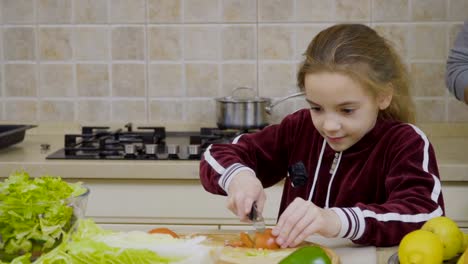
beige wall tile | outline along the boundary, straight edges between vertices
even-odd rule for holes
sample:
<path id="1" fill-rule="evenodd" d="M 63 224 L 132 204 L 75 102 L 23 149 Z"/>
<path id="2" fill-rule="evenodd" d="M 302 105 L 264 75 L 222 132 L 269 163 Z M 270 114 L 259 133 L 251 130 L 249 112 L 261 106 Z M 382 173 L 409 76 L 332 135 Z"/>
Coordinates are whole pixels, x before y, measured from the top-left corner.
<path id="1" fill-rule="evenodd" d="M 313 39 L 318 33 L 330 25 L 306 25 L 304 26 L 300 25 L 295 29 L 296 31 L 296 45 L 294 58 L 301 60 L 303 59 L 303 55 L 306 51 L 308 46 Z"/>
<path id="2" fill-rule="evenodd" d="M 305 100 L 305 96 L 302 97 L 292 98 L 290 100 L 295 102 L 295 106 L 294 110 L 305 109 L 303 108 L 310 109 L 310 107 L 309 103 Z"/>
<path id="3" fill-rule="evenodd" d="M 116 27 L 112 29 L 112 58 L 115 60 L 144 60 L 144 34 L 142 26 L 138 26 L 130 27 L 123 26 L 121 27 Z"/>
<path id="4" fill-rule="evenodd" d="M 149 96 L 154 97 L 179 97 L 184 96 L 183 77 L 183 66 L 180 64 L 154 64 L 149 66 Z"/>
<path id="5" fill-rule="evenodd" d="M 410 38 L 409 57 L 412 59 L 420 59 L 429 60 L 434 59 L 445 60 L 448 53 L 448 50 L 446 46 L 446 28 L 444 25 L 436 24 L 431 25 L 425 24 L 417 25 L 410 26 Z"/>
<path id="6" fill-rule="evenodd" d="M 184 0 L 184 22 L 215 22 L 220 20 L 220 14 L 219 10 L 220 0 Z"/>
<path id="7" fill-rule="evenodd" d="M 3 109 L 4 105 L 3 101 L 0 101 L 0 120 L 4 121 L 5 120 L 4 113 Z"/>
<path id="8" fill-rule="evenodd" d="M 379 34 L 387 39 L 392 45 L 398 53 L 402 58 L 406 58 L 408 53 L 408 34 L 409 30 L 407 25 L 397 24 L 384 24 L 380 25 L 376 25 L 374 28 Z"/>
<path id="9" fill-rule="evenodd" d="M 191 100 L 184 102 L 185 108 L 185 112 L 186 116 L 185 118 L 186 122 L 192 124 L 196 123 L 207 124 L 207 123 L 212 124 L 216 124 L 216 115 L 215 100 L 210 98 L 210 99 Z"/>
<path id="10" fill-rule="evenodd" d="M 468 122 L 468 107 L 465 103 L 458 101 L 453 98 L 451 98 L 448 102 L 448 122 Z"/>
<path id="11" fill-rule="evenodd" d="M 110 96 L 109 80 L 108 64 L 79 64 L 76 67 L 77 93 L 79 96 L 92 97 Z"/>
<path id="12" fill-rule="evenodd" d="M 74 0 L 73 4 L 74 4 L 73 10 L 74 12 L 74 21 L 77 23 L 89 24 L 102 23 L 108 23 L 108 0 Z"/>
<path id="13" fill-rule="evenodd" d="M 301 21 L 307 22 L 312 21 L 316 22 L 329 21 L 333 20 L 334 10 L 334 2 L 329 0 L 296 0 L 296 20 Z"/>
<path id="14" fill-rule="evenodd" d="M 36 80 L 36 65 L 32 64 L 7 64 L 3 66 L 5 71 L 4 77 L 5 79 L 5 96 L 33 97 L 37 95 Z"/>
<path id="15" fill-rule="evenodd" d="M 460 21 L 467 20 L 468 18 L 468 1 L 466 0 L 449 0 L 449 7 L 448 20 L 456 20 Z"/>
<path id="16" fill-rule="evenodd" d="M 336 0 L 336 19 L 339 21 L 368 21 L 370 17 L 370 5 L 369 0 Z"/>
<path id="17" fill-rule="evenodd" d="M 160 26 L 156 27 L 148 27 L 148 51 L 150 60 L 180 60 L 182 56 L 181 44 L 182 30 L 180 27 L 168 26 Z"/>
<path id="18" fill-rule="evenodd" d="M 184 34 L 185 34 L 184 41 L 184 58 L 187 60 L 214 60 L 219 58 L 219 51 L 220 47 L 219 40 L 219 28 L 214 26 L 196 26 L 192 27 L 186 27 Z"/>
<path id="19" fill-rule="evenodd" d="M 438 21 L 446 19 L 447 1 L 445 0 L 411 0 L 412 6 L 411 5 L 412 14 L 412 19 L 415 21 Z"/>
<path id="20" fill-rule="evenodd" d="M 75 110 L 75 106 L 74 102 L 68 101 L 44 100 L 39 102 L 39 121 L 44 122 L 59 122 L 57 121 L 66 122 L 72 122 L 76 119 L 74 119 Z"/>
<path id="21" fill-rule="evenodd" d="M 412 63 L 411 66 L 412 92 L 411 90 L 413 96 L 444 96 L 446 92 L 445 83 L 445 63 Z"/>
<path id="22" fill-rule="evenodd" d="M 214 64 L 186 64 L 185 69 L 187 92 L 187 96 L 192 97 L 203 97 L 216 96 L 218 95 L 219 79 L 218 69 L 218 65 Z"/>
<path id="23" fill-rule="evenodd" d="M 145 64 L 112 64 L 112 96 L 131 97 L 142 97 L 146 95 L 145 86 Z"/>
<path id="24" fill-rule="evenodd" d="M 155 119 L 164 122 L 188 121 L 186 104 L 193 104 L 194 115 L 199 115 L 201 110 L 196 110 L 201 101 L 213 103 L 213 110 L 204 105 L 204 110 L 215 114 L 213 97 L 229 95 L 234 87 L 245 86 L 253 87 L 259 95 L 275 99 L 296 92 L 296 77 L 297 67 L 308 44 L 319 31 L 335 23 L 366 23 L 392 42 L 412 71 L 412 92 L 422 105 L 434 107 L 433 113 L 420 113 L 419 120 L 434 122 L 464 122 L 463 105 L 454 104 L 444 85 L 445 60 L 456 35 L 468 13 L 468 0 L 68 0 L 0 0 L 0 75 L 0 91 L 4 107 L 17 99 L 37 102 L 43 99 L 55 102 L 73 102 L 76 121 L 97 122 L 129 119 L 133 116 L 143 122 Z M 279 122 L 286 114 L 297 109 L 299 99 L 290 101 L 277 109 L 271 118 Z M 160 101 L 173 112 L 175 117 L 159 119 L 156 114 L 167 110 L 158 110 L 151 100 Z M 25 119 L 43 120 L 38 103 L 33 113 L 25 114 Z M 183 105 L 177 111 L 167 105 L 176 102 Z M 131 103 L 114 107 L 116 99 Z M 102 115 L 95 117 L 90 113 L 104 108 Z M 63 117 L 48 114 L 49 122 Z M 122 118 L 118 114 L 127 108 L 131 111 Z M 130 109 L 136 100 L 139 105 L 136 110 Z M 18 116 L 4 112 L 3 117 Z M 446 112 L 454 112 L 452 120 Z M 443 109 L 441 114 L 436 109 Z"/>
<path id="25" fill-rule="evenodd" d="M 409 21 L 409 5 L 408 0 L 373 0 L 372 15 L 374 21 Z"/>
<path id="26" fill-rule="evenodd" d="M 40 82 L 39 95 L 45 97 L 56 97 L 75 96 L 76 94 L 74 87 L 73 76 L 73 65 L 69 64 L 43 64 L 39 66 L 40 72 Z"/>
<path id="27" fill-rule="evenodd" d="M 4 118 L 6 121 L 23 122 L 36 122 L 37 118 L 38 108 L 36 100 L 9 100 L 5 102 L 5 107 Z"/>
<path id="28" fill-rule="evenodd" d="M 71 0 L 37 0 L 36 2 L 37 6 L 38 14 L 37 13 L 39 23 L 50 23 L 54 24 L 63 23 L 71 23 L 72 5 Z"/>
<path id="29" fill-rule="evenodd" d="M 444 99 L 430 99 L 421 100 L 415 99 L 416 113 L 416 123 L 428 123 L 441 122 L 445 122 L 445 114 L 446 112 Z"/>
<path id="30" fill-rule="evenodd" d="M 258 53 L 260 59 L 275 60 L 282 60 L 289 59 L 293 58 L 294 52 L 293 46 L 294 30 L 292 27 L 286 26 L 260 26 L 258 35 L 259 55 Z"/>
<path id="31" fill-rule="evenodd" d="M 179 100 L 150 100 L 150 122 L 156 122 L 163 125 L 167 123 L 183 123 L 184 104 Z"/>
<path id="32" fill-rule="evenodd" d="M 71 28 L 64 28 L 47 27 L 45 28 L 39 28 L 39 56 L 40 60 L 70 60 L 72 57 L 72 32 Z"/>
<path id="33" fill-rule="evenodd" d="M 145 22 L 145 0 L 111 0 L 110 3 L 110 21 L 114 23 L 140 23 Z"/>
<path id="34" fill-rule="evenodd" d="M 269 97 L 282 97 L 290 94 L 297 91 L 296 84 L 296 64 L 291 64 L 282 63 L 280 64 L 260 64 L 260 88 L 259 92 L 260 96 Z"/>
<path id="35" fill-rule="evenodd" d="M 281 122 L 287 115 L 293 113 L 296 109 L 296 105 L 294 100 L 293 99 L 289 99 L 287 100 L 282 102 L 274 106 L 268 118 L 270 124 L 277 124 Z M 278 99 L 275 99 L 271 101 L 274 102 Z"/>
<path id="36" fill-rule="evenodd" d="M 176 23 L 181 21 L 181 0 L 148 0 L 148 21 L 151 23 Z"/>
<path id="37" fill-rule="evenodd" d="M 3 23 L 12 24 L 28 24 L 34 22 L 34 9 L 33 0 L 2 0 L 1 2 L 2 6 L 1 11 L 2 19 Z"/>
<path id="38" fill-rule="evenodd" d="M 252 88 L 256 90 L 257 88 L 257 84 L 256 80 L 257 74 L 256 64 L 253 63 L 249 64 L 222 64 L 222 87 L 221 96 L 228 96 L 232 94 L 233 89 L 240 87 L 247 87 Z"/>
<path id="39" fill-rule="evenodd" d="M 256 53 L 255 30 L 255 25 L 250 26 L 227 26 L 222 29 L 222 58 L 225 60 L 249 60 L 256 59 Z"/>
<path id="40" fill-rule="evenodd" d="M 126 122 L 124 123 L 133 122 L 146 122 L 146 100 L 116 100 L 112 102 L 112 113 L 111 120 L 114 122 Z"/>
<path id="41" fill-rule="evenodd" d="M 260 22 L 275 21 L 292 21 L 294 18 L 294 1 L 288 0 L 258 0 L 258 19 Z"/>
<path id="42" fill-rule="evenodd" d="M 34 60 L 36 55 L 35 48 L 35 39 L 34 28 L 30 27 L 20 27 L 16 28 L 5 28 L 3 32 L 3 38 L 4 58 L 7 60 Z"/>
<path id="43" fill-rule="evenodd" d="M 449 42 L 449 49 L 453 47 L 455 41 L 458 34 L 461 30 L 462 28 L 462 24 L 453 24 L 448 26 Z"/>
<path id="44" fill-rule="evenodd" d="M 82 122 L 101 124 L 104 122 L 109 122 L 110 118 L 110 102 L 103 100 L 81 100 L 77 102 L 77 119 Z"/>
<path id="45" fill-rule="evenodd" d="M 80 60 L 105 60 L 109 58 L 108 29 L 104 27 L 81 27 L 75 28 L 74 47 L 74 51 L 75 59 Z"/>
<path id="46" fill-rule="evenodd" d="M 224 21 L 235 22 L 256 22 L 257 10 L 257 0 L 222 0 L 222 4 L 223 16 Z"/>

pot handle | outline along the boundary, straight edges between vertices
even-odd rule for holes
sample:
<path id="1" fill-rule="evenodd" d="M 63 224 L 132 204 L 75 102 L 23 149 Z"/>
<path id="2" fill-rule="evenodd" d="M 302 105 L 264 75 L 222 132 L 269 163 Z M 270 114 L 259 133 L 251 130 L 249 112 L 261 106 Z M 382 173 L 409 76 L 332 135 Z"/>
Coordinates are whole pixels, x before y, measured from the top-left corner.
<path id="1" fill-rule="evenodd" d="M 238 91 L 243 89 L 245 90 L 249 90 L 255 94 L 255 90 L 253 88 L 247 87 L 236 87 L 238 88 L 233 89 L 231 93 L 231 97 L 234 98 L 238 98 L 240 97 L 236 97 L 235 94 Z"/>
<path id="2" fill-rule="evenodd" d="M 265 107 L 265 112 L 266 110 L 267 114 L 271 114 L 272 108 L 278 104 L 286 100 L 295 97 L 302 96 L 306 93 L 302 92 L 298 92 L 284 97 L 270 104 Z"/>

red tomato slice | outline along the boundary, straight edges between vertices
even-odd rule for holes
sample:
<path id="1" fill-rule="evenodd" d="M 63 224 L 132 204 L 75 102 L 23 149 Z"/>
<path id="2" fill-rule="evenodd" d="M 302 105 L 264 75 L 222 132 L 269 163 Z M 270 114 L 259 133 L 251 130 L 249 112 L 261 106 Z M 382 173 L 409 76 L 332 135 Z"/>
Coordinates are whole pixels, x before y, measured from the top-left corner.
<path id="1" fill-rule="evenodd" d="M 152 229 L 147 233 L 154 234 L 168 234 L 175 238 L 179 238 L 179 236 L 173 231 L 167 228 L 162 227 L 160 228 L 156 228 Z"/>

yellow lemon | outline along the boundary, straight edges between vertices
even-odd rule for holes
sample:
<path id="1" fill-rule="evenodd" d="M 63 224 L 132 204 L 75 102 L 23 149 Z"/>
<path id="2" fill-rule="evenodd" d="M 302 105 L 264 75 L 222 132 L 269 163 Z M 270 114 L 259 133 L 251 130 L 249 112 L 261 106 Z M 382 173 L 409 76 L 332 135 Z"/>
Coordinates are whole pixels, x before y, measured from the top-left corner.
<path id="1" fill-rule="evenodd" d="M 458 226 L 453 220 L 448 217 L 442 216 L 429 219 L 420 229 L 432 232 L 439 237 L 444 247 L 444 255 L 443 259 L 448 260 L 454 257 L 458 254 L 460 249 L 463 245 L 463 234 L 460 230 Z"/>
<path id="2" fill-rule="evenodd" d="M 468 264 L 468 249 L 466 249 L 462 255 L 461 255 L 456 264 Z"/>
<path id="3" fill-rule="evenodd" d="M 398 251 L 399 262 L 402 264 L 441 264 L 443 260 L 443 245 L 439 238 L 434 233 L 424 230 L 416 230 L 411 232 L 404 236 L 399 246 Z"/>
<path id="4" fill-rule="evenodd" d="M 458 252 L 460 253 L 464 252 L 468 247 L 468 233 L 463 233 L 464 240 L 463 241 L 463 245 L 460 251 Z"/>

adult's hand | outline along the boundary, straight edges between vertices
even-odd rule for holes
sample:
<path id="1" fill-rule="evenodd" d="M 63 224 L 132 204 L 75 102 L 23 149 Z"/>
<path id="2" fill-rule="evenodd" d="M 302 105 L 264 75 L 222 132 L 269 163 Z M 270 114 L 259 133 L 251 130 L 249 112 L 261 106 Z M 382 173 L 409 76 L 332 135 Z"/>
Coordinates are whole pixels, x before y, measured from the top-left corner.
<path id="1" fill-rule="evenodd" d="M 315 234 L 319 234 L 325 237 L 336 237 L 340 231 L 341 223 L 337 214 L 333 211 L 329 209 L 324 209 L 317 206 L 311 202 L 298 197 L 291 203 L 281 215 L 277 224 L 272 231 L 272 235 L 277 236 L 276 241 L 282 248 L 291 247 L 295 247 L 311 235 Z"/>
<path id="2" fill-rule="evenodd" d="M 252 172 L 248 171 L 242 171 L 235 175 L 234 176 L 230 183 L 227 191 L 228 195 L 227 204 L 227 208 L 237 215 L 241 221 L 246 222 L 248 221 L 248 215 L 251 210 L 253 202 L 256 201 L 258 211 L 262 213 L 266 199 L 266 195 L 262 185 L 258 178 Z"/>

